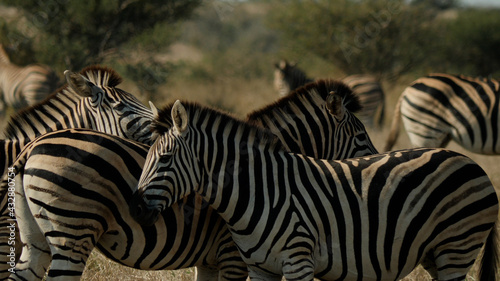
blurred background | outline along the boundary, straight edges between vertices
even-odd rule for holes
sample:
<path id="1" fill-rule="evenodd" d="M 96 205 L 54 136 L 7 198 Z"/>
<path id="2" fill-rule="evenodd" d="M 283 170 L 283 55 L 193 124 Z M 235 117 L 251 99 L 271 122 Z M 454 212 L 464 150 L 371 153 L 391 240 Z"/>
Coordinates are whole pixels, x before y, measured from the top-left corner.
<path id="1" fill-rule="evenodd" d="M 278 95 L 273 86 L 274 64 L 283 59 L 294 62 L 311 78 L 342 78 L 351 74 L 373 74 L 380 79 L 386 95 L 386 125 L 380 130 L 368 129 L 377 149 L 382 149 L 397 98 L 412 81 L 429 73 L 436 72 L 498 78 L 500 73 L 500 0 L 360 0 L 270 1 L 195 0 L 173 1 L 96 0 L 80 1 L 58 0 L 0 0 L 0 41 L 12 61 L 20 66 L 35 63 L 45 64 L 56 70 L 62 81 L 64 69 L 78 71 L 87 65 L 102 64 L 114 68 L 124 79 L 121 88 L 136 95 L 144 102 L 152 100 L 158 107 L 176 99 L 187 99 L 228 111 L 240 117 L 277 99 Z M 192 280 L 192 269 L 178 272 L 149 273 L 129 271 L 98 257 L 88 262 L 85 280 Z M 496 157 L 473 155 L 452 143 L 451 148 L 466 154 L 481 164 L 493 180 L 500 183 L 500 175 L 497 171 Z M 409 147 L 406 135 L 403 131 L 395 149 Z M 405 280 L 426 280 L 425 273 L 418 274 Z M 123 269 L 125 274 L 116 277 Z"/>

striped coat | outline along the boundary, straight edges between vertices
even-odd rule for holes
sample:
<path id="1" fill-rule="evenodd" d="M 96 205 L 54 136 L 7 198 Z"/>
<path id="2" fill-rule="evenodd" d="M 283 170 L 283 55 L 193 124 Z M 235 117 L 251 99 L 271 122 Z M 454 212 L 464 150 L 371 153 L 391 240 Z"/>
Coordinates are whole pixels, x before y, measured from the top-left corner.
<path id="1" fill-rule="evenodd" d="M 432 74 L 418 79 L 406 88 L 399 99 L 396 107 L 390 134 L 387 140 L 385 149 L 390 150 L 396 142 L 399 131 L 399 125 L 401 118 L 413 147 L 444 147 L 452 140 L 466 149 L 475 153 L 492 155 L 500 153 L 500 82 L 496 80 L 444 74 Z"/>
<path id="2" fill-rule="evenodd" d="M 154 222 L 159 212 L 192 193 L 200 194 L 221 216 L 227 223 L 244 261 L 248 264 L 250 277 L 259 280 L 281 280 L 281 274 L 288 280 L 313 280 L 313 276 L 326 280 L 396 280 L 408 274 L 421 262 L 433 278 L 441 280 L 463 280 L 484 244 L 486 251 L 481 280 L 494 280 L 498 267 L 498 261 L 489 257 L 491 252 L 498 252 L 496 223 L 498 215 L 498 199 L 494 188 L 484 171 L 470 159 L 454 152 L 441 149 L 407 150 L 340 161 L 320 160 L 286 152 L 273 135 L 223 114 L 191 104 L 176 102 L 171 111 L 158 115 L 155 128 L 159 136 L 149 151 L 139 183 L 139 196 L 146 201 L 130 208 L 138 221 L 144 223 Z M 162 127 L 163 119 L 175 119 L 173 128 Z"/>

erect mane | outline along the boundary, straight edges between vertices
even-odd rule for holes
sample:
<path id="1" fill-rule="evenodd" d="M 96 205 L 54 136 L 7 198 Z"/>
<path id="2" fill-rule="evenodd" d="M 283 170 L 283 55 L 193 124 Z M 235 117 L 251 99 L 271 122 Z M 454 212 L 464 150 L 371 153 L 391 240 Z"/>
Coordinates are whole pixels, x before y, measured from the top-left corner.
<path id="1" fill-rule="evenodd" d="M 252 112 L 247 115 L 247 120 L 252 120 L 258 118 L 259 116 L 266 115 L 277 109 L 286 107 L 290 104 L 303 103 L 301 97 L 308 97 L 314 95 L 319 95 L 326 103 L 326 99 L 332 90 L 337 95 L 342 97 L 344 106 L 351 112 L 355 113 L 362 109 L 358 96 L 351 90 L 351 88 L 341 81 L 330 79 L 326 79 L 309 83 L 291 92 L 291 93 L 269 105 Z"/>
<path id="2" fill-rule="evenodd" d="M 228 113 L 213 108 L 200 105 L 194 102 L 181 101 L 182 105 L 184 106 L 189 117 L 189 124 L 199 124 L 208 118 L 209 119 L 215 117 L 220 118 L 220 124 L 227 126 L 243 126 L 250 130 L 254 130 L 261 141 L 268 144 L 273 148 L 284 149 L 278 137 L 268 130 L 251 124 L 238 119 Z M 158 110 L 158 115 L 153 122 L 152 127 L 153 132 L 157 134 L 165 134 L 171 127 L 173 125 L 171 115 L 171 110 L 174 103 L 171 103 Z"/>
<path id="3" fill-rule="evenodd" d="M 68 84 L 65 84 L 37 104 L 24 108 L 10 118 L 4 134 L 6 138 L 13 138 L 24 133 L 20 132 L 16 128 L 25 126 L 34 112 L 48 113 L 52 107 L 55 107 L 59 100 L 64 100 L 68 99 L 73 100 L 76 104 L 80 98 Z M 89 66 L 80 71 L 80 74 L 86 77 L 90 81 L 98 86 L 103 86 L 114 87 L 121 83 L 122 79 L 113 69 L 104 66 L 92 65 L 94 66 Z"/>
<path id="4" fill-rule="evenodd" d="M 105 66 L 94 65 L 83 68 L 80 73 L 96 85 L 100 86 L 115 87 L 119 85 L 122 81 L 122 77 L 113 69 Z"/>

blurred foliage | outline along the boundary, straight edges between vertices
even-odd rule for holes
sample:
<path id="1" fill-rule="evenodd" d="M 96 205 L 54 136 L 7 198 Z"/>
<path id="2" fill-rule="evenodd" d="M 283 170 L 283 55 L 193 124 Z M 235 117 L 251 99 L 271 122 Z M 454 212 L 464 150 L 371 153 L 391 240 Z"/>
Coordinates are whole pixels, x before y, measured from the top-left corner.
<path id="1" fill-rule="evenodd" d="M 355 73 L 367 73 L 378 74 L 382 76 L 397 76 L 407 71 L 425 58 L 427 50 L 431 47 L 436 38 L 433 24 L 428 24 L 436 14 L 419 6 L 409 7 L 401 0 L 383 1 L 379 0 L 367 1 L 333 0 L 335 1 L 317 0 L 319 1 L 292 1 L 289 5 L 289 9 L 283 10 L 277 9 L 269 22 L 272 27 L 280 30 L 291 45 L 296 44 L 295 50 L 303 50 L 314 53 L 324 59 L 333 63 L 348 74 Z"/>
<path id="2" fill-rule="evenodd" d="M 79 1 L 57 0 L 0 0 L 0 4 L 18 8 L 23 11 L 29 26 L 29 32 L 24 32 L 33 35 L 31 44 L 38 62 L 49 64 L 59 69 L 79 69 L 90 64 L 99 63 L 129 44 L 145 48 L 166 46 L 175 39 L 175 31 L 175 23 L 190 16 L 193 10 L 200 4 L 201 0 L 168 1 L 156 0 L 141 1 L 123 0 L 99 0 Z"/>
<path id="3" fill-rule="evenodd" d="M 397 77 L 404 73 L 421 69 L 435 71 L 461 72 L 473 75 L 485 75 L 499 69 L 500 55 L 498 51 L 499 41 L 500 18 L 497 11 L 477 10 L 458 10 L 458 16 L 442 17 L 442 9 L 456 7 L 457 1 L 422 0 L 414 2 L 410 5 L 403 0 L 314 0 L 286 1 L 288 9 L 283 9 L 284 1 L 277 5 L 269 20 L 269 26 L 281 32 L 288 45 L 292 46 L 286 54 L 299 57 L 308 52 L 312 52 L 327 61 L 331 62 L 348 74 L 359 73 L 372 73 L 386 78 Z"/>
<path id="4" fill-rule="evenodd" d="M 266 4 L 260 3 L 247 3 L 243 4 L 231 1 L 208 1 L 198 9 L 193 19 L 185 24 L 182 30 L 182 36 L 180 40 L 199 49 L 204 55 L 203 66 L 197 65 L 193 73 L 205 79 L 209 79 L 217 76 L 221 78 L 240 77 L 248 79 L 272 75 L 272 61 L 275 57 L 278 49 L 278 35 L 264 24 L 268 9 Z"/>
<path id="5" fill-rule="evenodd" d="M 470 75 L 487 77 L 491 74 L 500 75 L 500 20 L 499 11 L 482 9 L 478 10 L 470 9 L 459 11 L 456 19 L 447 21 L 444 29 L 446 32 L 446 40 L 440 40 L 442 48 L 438 49 L 441 63 L 447 65 L 448 69 L 454 72 L 462 72 Z"/>

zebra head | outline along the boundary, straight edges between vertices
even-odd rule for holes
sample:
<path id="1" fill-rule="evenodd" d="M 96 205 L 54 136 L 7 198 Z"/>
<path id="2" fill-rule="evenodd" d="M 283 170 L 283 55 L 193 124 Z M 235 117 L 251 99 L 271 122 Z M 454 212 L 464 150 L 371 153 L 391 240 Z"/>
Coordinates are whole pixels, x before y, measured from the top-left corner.
<path id="1" fill-rule="evenodd" d="M 357 96 L 347 86 L 340 84 L 337 90 L 330 92 L 326 99 L 326 107 L 327 109 L 337 122 L 335 129 L 335 133 L 336 139 L 341 140 L 336 150 L 336 155 L 335 159 L 343 159 L 370 155 L 378 153 L 369 136 L 364 125 L 354 114 L 358 112 L 362 109 Z"/>
<path id="2" fill-rule="evenodd" d="M 84 98 L 80 103 L 78 109 L 83 117 L 83 121 L 86 127 L 131 139 L 148 144 L 152 143 L 150 126 L 153 119 L 153 113 L 145 106 L 133 95 L 116 87 L 121 82 L 121 78 L 113 69 L 92 66 L 85 69 L 79 74 L 66 70 L 65 75 L 68 85 L 69 90 Z"/>
<path id="3" fill-rule="evenodd" d="M 132 216 L 140 223 L 144 225 L 152 225 L 158 218 L 159 213 L 195 190 L 200 184 L 201 179 L 200 172 L 200 167 L 189 144 L 190 132 L 188 124 L 189 119 L 186 110 L 180 101 L 176 101 L 169 112 L 168 108 L 160 111 L 156 117 L 153 125 L 153 129 L 158 136 L 148 152 L 142 174 L 138 183 L 138 192 L 136 193 L 132 202 L 130 211 Z"/>

